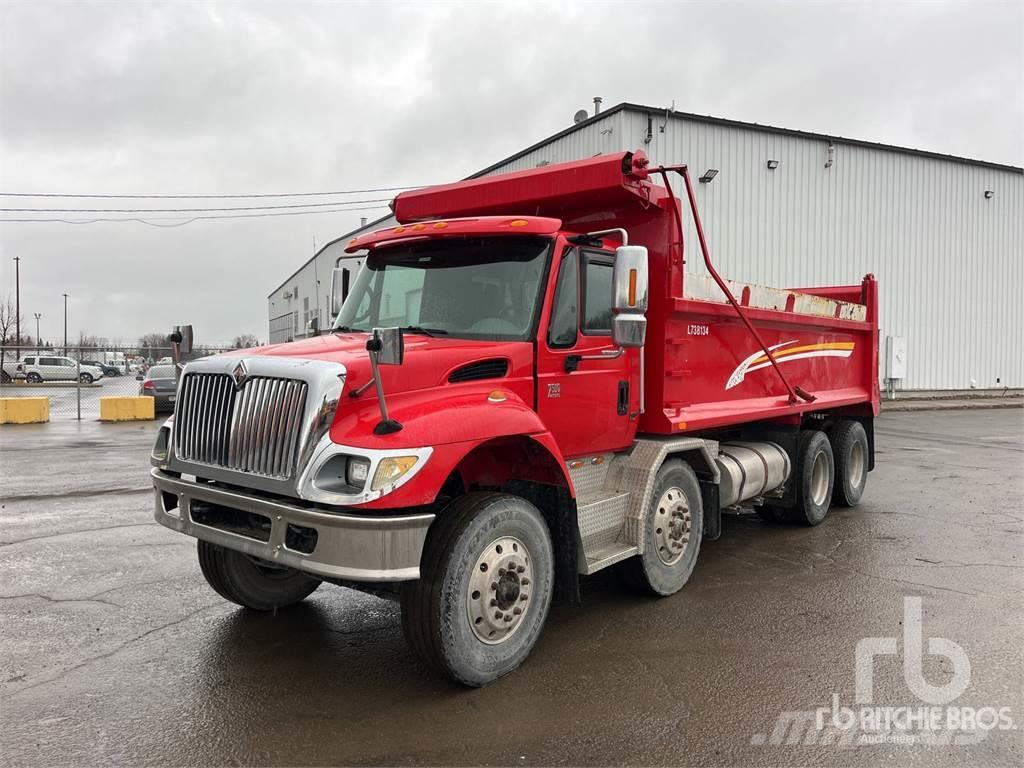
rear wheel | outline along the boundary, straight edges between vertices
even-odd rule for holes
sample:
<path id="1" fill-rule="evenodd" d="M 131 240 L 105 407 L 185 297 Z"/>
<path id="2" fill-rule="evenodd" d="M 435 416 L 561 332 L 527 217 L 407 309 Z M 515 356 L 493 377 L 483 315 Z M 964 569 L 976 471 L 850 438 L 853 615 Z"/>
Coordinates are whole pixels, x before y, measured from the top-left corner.
<path id="1" fill-rule="evenodd" d="M 645 538 L 644 552 L 621 565 L 627 580 L 648 592 L 661 596 L 668 596 L 680 590 L 688 581 L 695 567 L 703 533 L 703 509 L 699 483 L 692 468 L 682 460 L 674 459 L 665 462 L 659 470 L 645 518 L 643 534 Z"/>
<path id="2" fill-rule="evenodd" d="M 547 616 L 553 594 L 554 558 L 550 534 L 541 513 L 525 499 L 501 493 L 469 493 L 454 500 L 438 517 L 429 531 L 421 559 L 421 579 L 403 585 L 401 596 L 403 631 L 414 652 L 425 664 L 463 684 L 478 688 L 514 670 L 526 659 L 538 639 Z"/>
<path id="3" fill-rule="evenodd" d="M 835 462 L 835 471 L 833 497 L 835 503 L 842 506 L 852 507 L 858 504 L 866 486 L 869 450 L 866 432 L 860 421 L 844 420 L 838 423 L 832 432 L 832 444 Z"/>
<path id="4" fill-rule="evenodd" d="M 813 526 L 821 523 L 828 513 L 832 496 L 834 472 L 834 459 L 831 445 L 827 435 L 822 431 L 809 430 L 801 434 L 799 456 L 796 469 L 798 473 L 794 479 L 797 484 L 797 505 L 787 511 L 792 522 Z"/>
<path id="5" fill-rule="evenodd" d="M 36 372 L 29 372 L 26 376 L 26 380 L 30 383 L 41 383 L 43 380 L 40 374 Z"/>
<path id="6" fill-rule="evenodd" d="M 200 540 L 198 544 L 198 557 L 202 573 L 211 587 L 225 599 L 256 611 L 270 611 L 297 603 L 317 589 L 321 582 L 315 578 L 293 569 L 284 567 Z"/>

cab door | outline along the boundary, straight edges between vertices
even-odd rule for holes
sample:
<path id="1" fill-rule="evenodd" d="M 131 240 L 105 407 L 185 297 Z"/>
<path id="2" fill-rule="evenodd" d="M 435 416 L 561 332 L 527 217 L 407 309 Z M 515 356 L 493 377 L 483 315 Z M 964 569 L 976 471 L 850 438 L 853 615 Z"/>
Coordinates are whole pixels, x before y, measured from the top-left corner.
<path id="1" fill-rule="evenodd" d="M 639 400 L 639 352 L 635 349 L 621 351 L 611 343 L 613 252 L 569 246 L 561 255 L 553 288 L 547 326 L 538 332 L 537 391 L 537 411 L 556 439 L 565 457 L 582 456 L 624 448 L 631 443 L 635 434 Z"/>

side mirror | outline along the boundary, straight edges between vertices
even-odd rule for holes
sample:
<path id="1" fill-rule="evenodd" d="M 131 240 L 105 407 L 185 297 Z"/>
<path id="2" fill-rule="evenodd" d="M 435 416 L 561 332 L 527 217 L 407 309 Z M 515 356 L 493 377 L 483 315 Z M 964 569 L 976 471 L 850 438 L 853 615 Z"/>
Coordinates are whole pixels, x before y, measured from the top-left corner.
<path id="1" fill-rule="evenodd" d="M 174 331 L 167 337 L 172 343 L 178 345 L 179 353 L 183 355 L 189 354 L 192 350 L 193 346 L 193 329 L 191 325 L 185 325 L 183 326 L 175 326 Z"/>
<path id="2" fill-rule="evenodd" d="M 376 362 L 381 365 L 402 365 L 404 358 L 404 337 L 401 329 L 397 327 L 389 327 L 387 328 L 374 328 L 372 337 L 368 342 L 367 349 L 376 353 Z"/>
<path id="3" fill-rule="evenodd" d="M 346 267 L 338 267 L 333 269 L 331 274 L 330 309 L 332 324 L 340 310 L 348 294 L 350 285 L 350 277 L 353 271 Z"/>
<path id="4" fill-rule="evenodd" d="M 621 347 L 641 347 L 645 344 L 646 326 L 645 314 L 648 304 L 648 250 L 642 246 L 621 246 L 616 249 L 616 258 L 613 271 L 612 304 L 613 313 L 612 338 L 614 344 Z"/>
<path id="5" fill-rule="evenodd" d="M 320 329 L 319 318 L 314 315 L 309 321 L 307 327 L 309 336 L 318 336 L 320 333 Z"/>

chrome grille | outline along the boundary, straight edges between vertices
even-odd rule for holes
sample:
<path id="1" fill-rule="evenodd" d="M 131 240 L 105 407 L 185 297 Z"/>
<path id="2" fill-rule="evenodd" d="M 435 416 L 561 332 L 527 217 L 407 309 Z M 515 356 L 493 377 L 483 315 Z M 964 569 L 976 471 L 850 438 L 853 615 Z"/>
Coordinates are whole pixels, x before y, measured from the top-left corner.
<path id="1" fill-rule="evenodd" d="M 260 376 L 249 377 L 240 390 L 236 389 L 229 374 L 187 373 L 183 378 L 175 412 L 174 451 L 181 460 L 277 478 L 290 478 L 294 472 L 300 446 L 299 442 L 307 393 L 307 383 L 300 380 Z"/>

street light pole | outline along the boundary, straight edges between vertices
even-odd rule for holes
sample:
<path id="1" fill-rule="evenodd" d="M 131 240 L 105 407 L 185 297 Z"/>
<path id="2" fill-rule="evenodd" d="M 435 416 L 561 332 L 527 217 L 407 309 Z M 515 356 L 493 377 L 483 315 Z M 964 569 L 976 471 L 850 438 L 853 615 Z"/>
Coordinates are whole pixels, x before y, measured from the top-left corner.
<path id="1" fill-rule="evenodd" d="M 41 313 L 36 312 L 34 315 L 36 322 L 37 332 L 36 336 L 37 350 L 37 355 L 40 351 L 40 325 Z"/>
<path id="2" fill-rule="evenodd" d="M 67 357 L 67 302 L 69 294 L 65 293 L 63 294 L 64 300 L 64 336 L 63 355 Z"/>
<path id="3" fill-rule="evenodd" d="M 13 259 L 16 265 L 16 304 L 15 323 L 16 327 L 15 346 L 20 346 L 20 257 L 15 256 Z"/>

